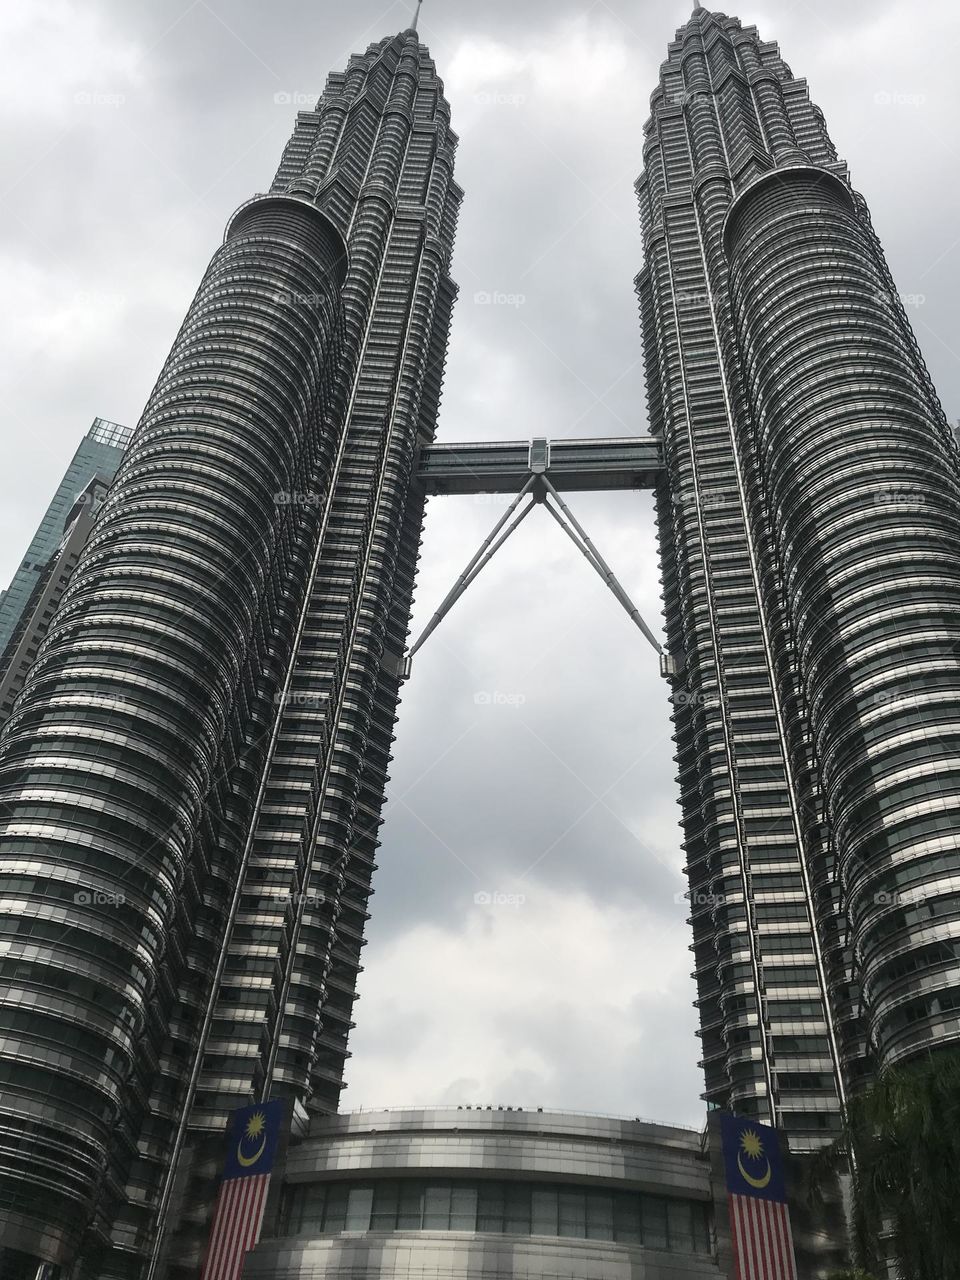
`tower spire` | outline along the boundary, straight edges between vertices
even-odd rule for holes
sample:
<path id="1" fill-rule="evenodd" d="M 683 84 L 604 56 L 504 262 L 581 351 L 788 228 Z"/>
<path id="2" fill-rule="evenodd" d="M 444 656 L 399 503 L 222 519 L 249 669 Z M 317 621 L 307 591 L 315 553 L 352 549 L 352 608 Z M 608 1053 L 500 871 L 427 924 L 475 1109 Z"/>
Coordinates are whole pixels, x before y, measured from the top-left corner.
<path id="1" fill-rule="evenodd" d="M 417 32 L 421 7 L 422 7 L 423 0 L 417 0 L 416 6 L 411 29 Z"/>

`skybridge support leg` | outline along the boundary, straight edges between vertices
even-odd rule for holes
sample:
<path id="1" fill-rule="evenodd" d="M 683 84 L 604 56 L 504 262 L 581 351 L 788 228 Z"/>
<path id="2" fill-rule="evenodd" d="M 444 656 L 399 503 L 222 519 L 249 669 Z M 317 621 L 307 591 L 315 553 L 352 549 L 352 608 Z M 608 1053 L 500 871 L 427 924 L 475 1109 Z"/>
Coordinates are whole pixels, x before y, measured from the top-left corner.
<path id="1" fill-rule="evenodd" d="M 407 679 L 411 672 L 412 659 L 497 552 L 538 503 L 542 503 L 604 582 L 652 647 L 663 657 L 662 648 L 629 596 L 546 474 L 547 459 L 535 461 L 531 452 L 531 473 L 526 483 L 490 534 L 484 541 L 404 659 L 402 678 Z M 516 515 L 519 505 L 528 494 L 532 497 L 527 507 Z M 550 503 L 551 496 L 559 510 Z"/>
<path id="2" fill-rule="evenodd" d="M 547 476 L 543 476 L 542 481 L 548 493 L 555 501 L 566 519 L 567 523 L 548 501 L 544 504 L 588 561 L 596 570 L 633 621 L 658 654 L 662 654 L 662 647 L 646 624 L 636 607 L 581 525 L 574 516 Z"/>
<path id="3" fill-rule="evenodd" d="M 528 480 L 457 580 L 417 641 L 409 651 L 404 660 L 403 679 L 409 678 L 412 659 L 447 614 L 501 547 L 529 514 L 534 507 L 532 501 L 511 525 L 509 522 L 525 496 L 531 492 L 537 479 L 532 474 Z"/>

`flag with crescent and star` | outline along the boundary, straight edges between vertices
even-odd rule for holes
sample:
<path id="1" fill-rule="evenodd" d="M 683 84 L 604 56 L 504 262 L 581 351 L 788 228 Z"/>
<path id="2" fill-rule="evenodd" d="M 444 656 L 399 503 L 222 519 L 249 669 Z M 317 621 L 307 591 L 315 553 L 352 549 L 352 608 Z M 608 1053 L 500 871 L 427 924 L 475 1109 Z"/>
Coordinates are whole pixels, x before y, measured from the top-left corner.
<path id="1" fill-rule="evenodd" d="M 721 1133 L 735 1260 L 734 1277 L 738 1280 L 797 1280 L 797 1275 L 783 1162 L 778 1131 L 748 1118 L 724 1115 L 721 1119 Z"/>
<path id="2" fill-rule="evenodd" d="M 258 1242 L 264 1214 L 272 1169 L 286 1121 L 287 1105 L 282 1099 L 245 1107 L 232 1113 L 227 1130 L 227 1155 L 223 1178 L 216 1204 L 202 1280 L 239 1280 L 246 1253 Z"/>

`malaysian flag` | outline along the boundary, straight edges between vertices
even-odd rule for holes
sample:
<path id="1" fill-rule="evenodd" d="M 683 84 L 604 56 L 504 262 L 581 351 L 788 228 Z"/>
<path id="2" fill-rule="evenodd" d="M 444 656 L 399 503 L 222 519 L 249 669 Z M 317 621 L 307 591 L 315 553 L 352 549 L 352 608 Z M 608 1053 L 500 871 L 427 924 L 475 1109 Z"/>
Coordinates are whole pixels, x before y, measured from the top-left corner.
<path id="1" fill-rule="evenodd" d="M 233 1113 L 228 1124 L 227 1160 L 217 1201 L 201 1280 L 239 1280 L 246 1254 L 258 1241 L 265 1209 L 271 1174 L 286 1113 L 286 1105 L 282 1099 L 243 1108 Z"/>
<path id="2" fill-rule="evenodd" d="M 734 1280 L 798 1280 L 778 1131 L 745 1118 L 725 1115 L 720 1118 L 734 1256 Z"/>

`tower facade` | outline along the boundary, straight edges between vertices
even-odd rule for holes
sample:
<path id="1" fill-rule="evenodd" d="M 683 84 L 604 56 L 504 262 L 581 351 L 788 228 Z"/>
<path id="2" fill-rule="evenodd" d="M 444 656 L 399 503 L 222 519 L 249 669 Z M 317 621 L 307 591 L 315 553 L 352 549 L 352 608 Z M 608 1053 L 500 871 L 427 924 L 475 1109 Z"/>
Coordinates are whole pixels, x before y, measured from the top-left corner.
<path id="1" fill-rule="evenodd" d="M 228 1111 L 254 1098 L 288 1097 L 295 1117 L 335 1110 L 340 1094 L 424 508 L 413 482 L 417 449 L 433 437 L 454 291 L 448 270 L 459 200 L 448 106 L 429 54 L 410 30 L 373 46 L 331 79 L 314 112 L 301 113 L 270 192 L 236 212 L 200 286 L 0 742 L 0 874 L 14 910 L 3 916 L 1 1228 L 3 1275 L 33 1277 L 40 1261 L 100 1277 L 195 1273 L 211 1199 L 205 1137 L 221 1133 Z M 172 1245 L 172 1208 L 182 1229 Z"/>
<path id="2" fill-rule="evenodd" d="M 707 1101 L 784 1126 L 797 1150 L 816 1148 L 839 1126 L 839 1101 L 871 1071 L 960 1038 L 960 774 L 960 500 L 956 448 L 861 197 L 853 189 L 805 85 L 755 29 L 699 6 L 669 48 L 647 126 L 639 192 L 646 265 L 638 279 L 652 429 L 663 441 L 666 468 L 657 492 L 670 675 L 675 691 L 675 726 L 691 903 Z"/>

